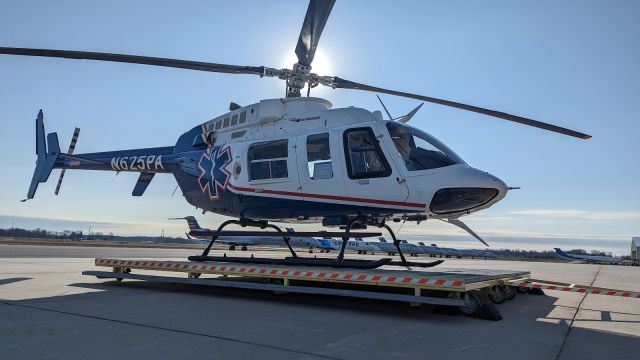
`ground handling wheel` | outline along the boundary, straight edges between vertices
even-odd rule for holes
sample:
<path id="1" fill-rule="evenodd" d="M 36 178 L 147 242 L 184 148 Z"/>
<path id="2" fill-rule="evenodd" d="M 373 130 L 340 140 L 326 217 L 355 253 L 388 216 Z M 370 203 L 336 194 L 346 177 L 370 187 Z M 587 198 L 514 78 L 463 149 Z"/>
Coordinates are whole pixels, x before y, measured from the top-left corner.
<path id="1" fill-rule="evenodd" d="M 515 298 L 517 294 L 517 291 L 515 287 L 511 286 L 505 286 L 504 288 L 505 290 L 506 300 L 511 300 Z"/>
<path id="2" fill-rule="evenodd" d="M 480 306 L 480 301 L 475 292 L 470 292 L 466 294 L 465 295 L 465 300 L 466 304 L 463 306 L 459 307 L 461 312 L 468 315 L 471 315 L 477 311 Z"/>
<path id="3" fill-rule="evenodd" d="M 241 251 L 247 251 L 247 249 L 248 249 L 246 245 L 244 245 L 241 247 Z"/>
<path id="4" fill-rule="evenodd" d="M 497 321 L 502 319 L 502 317 L 496 306 L 490 300 L 487 292 L 483 291 L 470 291 L 465 294 L 465 305 L 459 307 L 460 311 L 465 314 L 477 318 Z"/>
<path id="5" fill-rule="evenodd" d="M 506 291 L 504 287 L 500 286 L 493 286 L 488 290 L 487 294 L 489 298 L 492 302 L 496 304 L 500 304 L 504 303 L 507 299 L 506 295 Z"/>

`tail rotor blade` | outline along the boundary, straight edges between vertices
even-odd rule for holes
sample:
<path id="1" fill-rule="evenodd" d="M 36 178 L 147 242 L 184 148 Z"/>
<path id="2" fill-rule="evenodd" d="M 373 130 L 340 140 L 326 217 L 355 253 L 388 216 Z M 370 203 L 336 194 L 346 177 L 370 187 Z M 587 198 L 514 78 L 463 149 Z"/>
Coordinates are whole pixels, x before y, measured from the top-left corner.
<path id="1" fill-rule="evenodd" d="M 67 153 L 71 156 L 74 152 L 77 141 L 79 136 L 80 130 L 80 128 L 76 127 L 74 130 L 74 131 L 70 145 Z"/>
<path id="2" fill-rule="evenodd" d="M 69 147 L 67 154 L 68 155 L 72 155 L 75 149 L 77 141 L 79 136 L 80 130 L 80 128 L 76 127 L 73 134 Z M 65 173 L 66 169 L 62 169 L 55 189 L 55 195 L 58 195 Z"/>
<path id="3" fill-rule="evenodd" d="M 62 169 L 60 173 L 60 174 L 55 190 L 55 195 L 58 195 L 61 185 L 62 182 L 65 174 L 65 170 L 67 169 Z"/>

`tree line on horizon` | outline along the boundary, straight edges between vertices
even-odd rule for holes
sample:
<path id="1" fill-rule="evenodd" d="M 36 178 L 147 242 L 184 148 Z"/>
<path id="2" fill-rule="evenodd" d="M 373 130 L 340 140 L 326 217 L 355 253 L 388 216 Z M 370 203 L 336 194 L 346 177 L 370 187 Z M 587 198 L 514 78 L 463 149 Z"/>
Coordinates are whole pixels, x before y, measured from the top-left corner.
<path id="1" fill-rule="evenodd" d="M 115 235 L 112 233 L 106 234 L 99 232 L 84 235 L 83 231 L 75 231 L 67 230 L 60 232 L 56 232 L 38 228 L 32 230 L 19 228 L 11 228 L 7 229 L 0 229 L 0 237 L 29 238 L 58 239 L 63 239 L 77 241 L 88 240 L 101 241 L 161 243 L 190 244 L 202 243 L 198 240 L 189 239 L 178 237 L 154 236 L 133 236 Z M 500 257 L 515 258 L 538 259 L 542 260 L 547 259 L 557 259 L 558 257 L 554 251 L 546 250 L 541 251 L 535 250 L 511 249 L 492 249 L 491 252 Z M 597 250 L 572 249 L 565 251 L 570 254 L 579 255 L 610 256 L 612 254 Z"/>
<path id="2" fill-rule="evenodd" d="M 130 242 L 174 243 L 183 244 L 187 244 L 200 243 L 200 241 L 177 237 L 155 236 L 130 236 L 114 235 L 113 233 L 105 234 L 101 232 L 92 232 L 89 234 L 84 234 L 83 231 L 75 231 L 67 230 L 59 232 L 50 231 L 38 228 L 32 230 L 19 228 L 10 228 L 8 229 L 0 229 L 0 237 L 28 238 L 49 239 L 60 239 L 78 241 L 86 240 L 103 241 Z"/>

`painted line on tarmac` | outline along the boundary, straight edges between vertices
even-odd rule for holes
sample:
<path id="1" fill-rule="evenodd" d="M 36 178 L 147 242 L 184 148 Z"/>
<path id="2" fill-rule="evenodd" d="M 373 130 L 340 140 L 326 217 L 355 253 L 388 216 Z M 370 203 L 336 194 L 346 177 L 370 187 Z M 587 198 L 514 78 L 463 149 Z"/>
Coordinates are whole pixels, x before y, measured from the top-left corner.
<path id="1" fill-rule="evenodd" d="M 582 304 L 589 294 L 587 292 L 580 301 L 572 318 L 568 329 L 564 337 L 559 350 L 554 360 L 559 360 L 561 356 L 568 338 L 570 334 L 574 324 L 577 316 L 580 311 Z M 589 286 L 593 286 L 602 268 L 602 265 L 600 265 L 594 277 Z"/>
<path id="2" fill-rule="evenodd" d="M 327 359 L 338 360 L 342 360 L 341 358 L 320 354 L 298 350 L 267 344 L 258 343 L 234 338 L 200 333 L 184 330 L 173 329 L 159 326 L 149 325 L 126 321 L 96 316 L 80 314 L 66 311 L 43 308 L 27 305 L 8 302 L 0 301 L 0 305 L 14 306 L 38 310 L 93 319 L 117 323 L 121 324 L 130 325 L 159 330 L 174 332 L 183 334 L 199 336 L 249 345 L 277 350 Z"/>

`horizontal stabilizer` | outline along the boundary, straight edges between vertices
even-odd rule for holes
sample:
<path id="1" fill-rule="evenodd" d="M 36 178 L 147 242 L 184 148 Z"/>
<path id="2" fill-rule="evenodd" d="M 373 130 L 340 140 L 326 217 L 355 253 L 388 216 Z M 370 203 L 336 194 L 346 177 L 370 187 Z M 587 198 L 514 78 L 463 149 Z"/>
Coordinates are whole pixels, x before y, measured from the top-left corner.
<path id="1" fill-rule="evenodd" d="M 148 173 L 142 172 L 140 175 L 132 193 L 133 196 L 140 196 L 144 193 L 155 174 L 156 173 Z"/>

